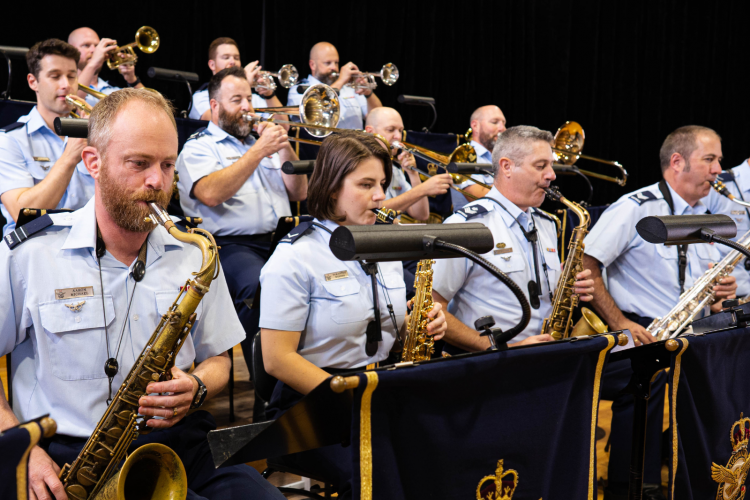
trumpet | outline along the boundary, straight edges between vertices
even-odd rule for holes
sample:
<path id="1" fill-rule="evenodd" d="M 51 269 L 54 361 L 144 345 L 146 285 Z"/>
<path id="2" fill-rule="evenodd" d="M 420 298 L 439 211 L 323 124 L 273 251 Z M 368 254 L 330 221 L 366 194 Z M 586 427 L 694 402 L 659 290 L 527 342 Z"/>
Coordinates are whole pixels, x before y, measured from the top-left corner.
<path id="1" fill-rule="evenodd" d="M 80 83 L 79 82 L 78 87 L 79 90 L 100 100 L 106 97 L 106 94 L 105 94 L 85 85 L 84 85 Z"/>
<path id="2" fill-rule="evenodd" d="M 356 72 L 352 75 L 352 79 L 344 85 L 357 90 L 373 90 L 378 87 L 375 78 L 378 77 L 388 86 L 395 84 L 399 77 L 399 69 L 392 63 L 386 63 L 378 73 L 372 72 Z M 331 73 L 331 77 L 334 81 L 339 78 L 340 74 L 335 71 Z"/>
<path id="3" fill-rule="evenodd" d="M 65 99 L 68 104 L 90 115 L 94 108 L 88 104 L 85 100 L 76 95 L 72 94 L 68 94 Z M 71 109 L 70 114 L 72 118 L 82 118 L 79 113 L 77 113 Z"/>
<path id="4" fill-rule="evenodd" d="M 133 49 L 136 45 L 142 52 L 149 54 L 153 53 L 159 48 L 160 42 L 160 38 L 156 30 L 148 26 L 143 26 L 137 30 L 135 37 L 135 41 L 123 46 L 116 48 L 109 53 L 107 63 L 109 69 L 115 69 L 122 65 L 131 65 L 136 63 L 137 57 Z M 119 53 L 123 53 L 122 57 Z"/>
<path id="5" fill-rule="evenodd" d="M 613 166 L 619 169 L 621 177 L 614 177 L 601 174 L 596 172 L 580 169 L 577 170 L 586 176 L 604 180 L 616 183 L 621 186 L 625 186 L 628 176 L 627 172 L 621 164 L 615 161 L 609 161 L 581 154 L 583 148 L 585 137 L 583 129 L 577 122 L 571 121 L 566 121 L 558 130 L 554 137 L 554 141 L 555 145 L 552 149 L 560 166 L 569 166 L 573 165 L 581 158 Z"/>
<path id="6" fill-rule="evenodd" d="M 265 71 L 260 71 L 257 76 L 253 86 L 257 90 L 262 90 L 275 91 L 277 86 L 273 79 L 273 77 L 277 78 L 282 86 L 287 89 L 293 86 L 298 82 L 299 74 L 295 66 L 291 64 L 285 64 L 276 73 Z"/>

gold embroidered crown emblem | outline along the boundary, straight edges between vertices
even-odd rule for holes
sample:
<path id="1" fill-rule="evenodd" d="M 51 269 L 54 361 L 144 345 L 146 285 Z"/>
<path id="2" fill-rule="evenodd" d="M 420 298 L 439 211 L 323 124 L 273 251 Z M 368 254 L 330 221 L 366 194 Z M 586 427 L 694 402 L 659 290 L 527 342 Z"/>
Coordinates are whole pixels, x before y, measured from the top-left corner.
<path id="1" fill-rule="evenodd" d="M 476 496 L 476 500 L 511 500 L 518 484 L 518 472 L 512 469 L 504 470 L 503 461 L 502 459 L 498 461 L 496 470 L 494 475 L 486 476 L 481 479 L 477 487 Z"/>
<path id="2" fill-rule="evenodd" d="M 746 418 L 742 412 L 739 420 L 734 423 L 730 431 L 730 439 L 733 449 L 732 454 L 726 467 L 717 464 L 712 462 L 711 473 L 713 480 L 719 484 L 716 498 L 722 500 L 743 500 L 746 492 L 745 482 L 750 466 L 750 460 L 748 460 L 748 443 L 750 439 L 750 418 Z"/>

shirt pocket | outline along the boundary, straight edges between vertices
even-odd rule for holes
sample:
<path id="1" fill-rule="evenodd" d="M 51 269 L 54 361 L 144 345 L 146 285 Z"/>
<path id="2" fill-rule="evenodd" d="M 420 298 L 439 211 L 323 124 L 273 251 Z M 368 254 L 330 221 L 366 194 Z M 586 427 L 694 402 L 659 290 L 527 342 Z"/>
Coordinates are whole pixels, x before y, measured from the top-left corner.
<path id="1" fill-rule="evenodd" d="M 39 304 L 39 312 L 42 326 L 45 332 L 52 372 L 60 380 L 105 379 L 104 363 L 108 357 L 105 334 L 102 298 L 98 297 L 88 297 L 82 301 L 73 300 L 69 305 L 62 301 L 52 301 Z M 116 316 L 112 295 L 105 295 L 104 300 L 108 328 L 112 326 Z M 116 339 L 114 330 L 109 330 L 110 340 Z M 77 312 L 73 309 L 80 306 Z"/>
<path id="2" fill-rule="evenodd" d="M 357 322 L 366 320 L 370 315 L 373 310 L 372 304 L 366 305 L 360 292 L 361 287 L 358 281 L 352 277 L 346 279 L 323 282 L 323 287 L 330 296 L 331 304 L 330 310 L 333 321 L 339 324 Z"/>
<path id="3" fill-rule="evenodd" d="M 660 258 L 669 260 L 673 261 L 678 259 L 678 245 L 671 245 L 655 244 L 656 252 Z"/>
<path id="4" fill-rule="evenodd" d="M 507 274 L 523 271 L 525 267 L 525 256 L 518 252 L 513 252 L 511 253 L 497 255 L 492 261 L 500 270 Z"/>

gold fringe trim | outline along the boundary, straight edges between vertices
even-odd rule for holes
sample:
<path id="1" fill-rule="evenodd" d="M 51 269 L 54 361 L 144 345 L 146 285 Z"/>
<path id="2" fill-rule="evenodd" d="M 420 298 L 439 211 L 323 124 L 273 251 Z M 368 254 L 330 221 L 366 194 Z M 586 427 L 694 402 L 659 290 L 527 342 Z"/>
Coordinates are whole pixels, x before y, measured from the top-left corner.
<path id="1" fill-rule="evenodd" d="M 596 496 L 596 490 L 594 489 L 595 473 L 595 465 L 596 453 L 595 446 L 596 440 L 595 436 L 596 432 L 596 426 L 598 418 L 598 409 L 601 379 L 604 364 L 607 354 L 615 345 L 615 335 L 607 335 L 608 345 L 600 352 L 597 364 L 593 392 L 591 421 L 590 444 L 590 458 L 588 488 L 588 500 L 595 500 Z"/>
<path id="2" fill-rule="evenodd" d="M 28 431 L 30 439 L 29 444 L 25 452 L 21 458 L 17 466 L 16 471 L 17 497 L 18 500 L 28 500 L 28 460 L 31 449 L 37 444 L 41 437 L 41 427 L 35 422 L 31 422 L 20 426 Z"/>
<path id="3" fill-rule="evenodd" d="M 682 348 L 676 356 L 675 361 L 674 372 L 672 380 L 672 404 L 670 405 L 671 415 L 672 439 L 672 466 L 671 491 L 670 498 L 674 500 L 674 487 L 676 472 L 678 465 L 678 442 L 677 433 L 676 410 L 676 400 L 681 367 L 681 357 L 689 345 L 688 338 L 676 339 L 682 342 Z"/>
<path id="4" fill-rule="evenodd" d="M 367 378 L 367 385 L 361 397 L 360 422 L 360 464 L 361 500 L 372 500 L 372 467 L 371 414 L 371 403 L 372 395 L 378 384 L 378 377 L 377 372 L 365 372 L 364 374 Z"/>

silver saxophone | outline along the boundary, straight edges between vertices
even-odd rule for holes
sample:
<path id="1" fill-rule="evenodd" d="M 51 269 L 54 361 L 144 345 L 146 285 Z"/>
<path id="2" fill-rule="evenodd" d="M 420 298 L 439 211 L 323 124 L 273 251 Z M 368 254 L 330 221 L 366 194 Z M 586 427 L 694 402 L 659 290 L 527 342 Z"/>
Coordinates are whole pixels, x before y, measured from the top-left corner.
<path id="1" fill-rule="evenodd" d="M 719 283 L 721 279 L 731 274 L 735 266 L 745 256 L 736 250 L 732 250 L 720 262 L 709 269 L 686 291 L 681 295 L 678 304 L 666 315 L 660 318 L 656 318 L 646 329 L 659 340 L 664 340 L 678 336 L 691 324 L 695 316 L 714 301 L 715 297 L 713 286 Z M 750 231 L 736 242 L 746 248 L 750 248 Z"/>

